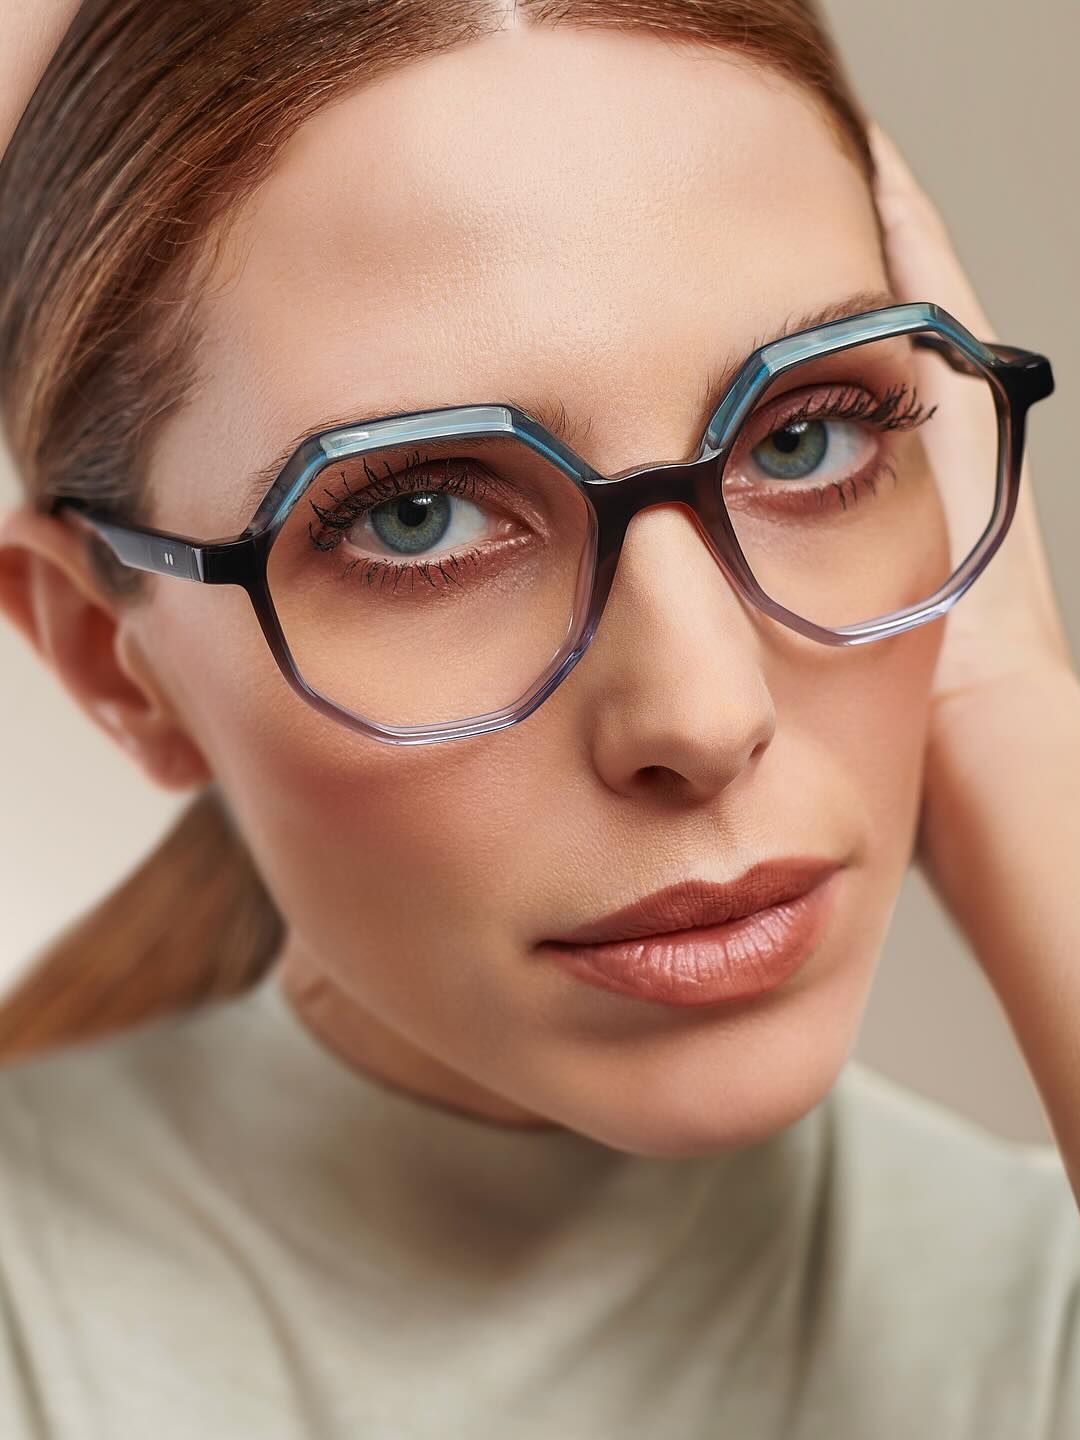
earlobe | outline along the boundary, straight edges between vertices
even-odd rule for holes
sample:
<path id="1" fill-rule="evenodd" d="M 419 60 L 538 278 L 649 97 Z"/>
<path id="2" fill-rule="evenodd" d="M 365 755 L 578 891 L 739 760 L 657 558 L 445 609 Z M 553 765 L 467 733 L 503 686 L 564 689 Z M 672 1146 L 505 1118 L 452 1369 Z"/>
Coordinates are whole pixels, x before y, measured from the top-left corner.
<path id="1" fill-rule="evenodd" d="M 173 726 L 170 733 L 141 737 L 125 734 L 124 746 L 151 780 L 161 788 L 172 791 L 184 791 L 201 788 L 213 780 L 214 776 L 201 752 L 184 732 Z"/>
<path id="2" fill-rule="evenodd" d="M 204 757 L 185 731 L 154 681 L 131 629 L 122 624 L 117 603 L 104 595 L 90 568 L 82 535 L 59 519 L 24 507 L 0 516 L 0 611 L 20 631 L 89 717 L 140 765 L 150 778 L 166 789 L 185 789 L 213 778 Z"/>

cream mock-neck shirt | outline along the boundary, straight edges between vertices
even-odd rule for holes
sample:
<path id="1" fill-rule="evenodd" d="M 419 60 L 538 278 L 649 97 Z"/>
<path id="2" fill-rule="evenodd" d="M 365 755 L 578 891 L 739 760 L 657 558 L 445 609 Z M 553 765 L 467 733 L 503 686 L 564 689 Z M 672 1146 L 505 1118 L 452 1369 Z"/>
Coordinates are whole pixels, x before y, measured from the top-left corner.
<path id="1" fill-rule="evenodd" d="M 356 1071 L 315 1037 L 289 1004 L 274 969 L 247 994 L 0 1071 L 0 1438 L 11 1440 L 797 1440 L 1080 1440 L 1080 1217 L 1056 1149 L 1005 1141 L 851 1059 L 824 1100 L 793 1126 L 747 1149 L 673 1160 L 627 1155 L 569 1131 L 510 1129 L 431 1104 Z"/>

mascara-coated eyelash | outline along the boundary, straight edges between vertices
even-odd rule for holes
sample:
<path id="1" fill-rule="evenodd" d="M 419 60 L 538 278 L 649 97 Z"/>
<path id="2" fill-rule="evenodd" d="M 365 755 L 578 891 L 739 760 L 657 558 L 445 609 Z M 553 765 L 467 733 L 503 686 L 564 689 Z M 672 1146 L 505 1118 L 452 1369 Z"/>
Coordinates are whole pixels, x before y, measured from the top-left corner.
<path id="1" fill-rule="evenodd" d="M 932 418 L 938 407 L 934 405 L 928 408 L 920 400 L 916 389 L 902 382 L 878 397 L 857 384 L 840 387 L 840 399 L 834 398 L 838 392 L 835 386 L 824 396 L 810 396 L 793 411 L 785 411 L 782 420 L 775 428 L 779 429 L 807 420 L 822 418 L 866 421 L 881 430 L 903 430 L 915 428 Z M 781 406 L 784 398 L 780 396 L 773 404 Z"/>
<path id="2" fill-rule="evenodd" d="M 347 494 L 336 498 L 332 509 L 310 502 L 323 527 L 332 533 L 324 540 L 309 521 L 308 532 L 313 548 L 326 552 L 335 551 L 355 524 L 384 505 L 413 493 L 463 496 L 478 506 L 490 495 L 515 497 L 516 487 L 477 462 L 451 458 L 433 461 L 417 451 L 403 458 L 405 469 L 395 472 L 387 465 L 386 478 L 378 477 L 364 458 L 364 469 L 371 483 L 360 491 L 354 491 L 342 473 Z M 355 555 L 340 575 L 341 580 L 354 573 L 371 585 L 396 592 L 403 581 L 411 588 L 461 586 L 469 569 L 475 577 L 491 570 L 528 540 L 524 530 L 520 535 L 427 558 L 420 554 L 410 557 Z"/>
<path id="3" fill-rule="evenodd" d="M 359 518 L 378 505 L 412 491 L 451 493 L 475 501 L 486 498 L 494 487 L 509 492 L 512 488 L 489 471 L 482 472 L 472 463 L 450 460 L 432 461 L 418 450 L 404 457 L 401 471 L 388 470 L 384 478 L 374 474 L 365 456 L 361 458 L 368 484 L 360 491 L 352 488 L 344 471 L 340 474 L 347 493 L 343 496 L 330 496 L 334 503 L 331 507 L 323 507 L 313 501 L 309 502 L 322 525 L 332 530 L 348 529 Z M 308 525 L 313 544 L 320 549 L 332 549 L 337 542 L 321 543 Z M 434 477 L 432 471 L 441 464 L 445 473 Z M 449 473 L 455 464 L 458 470 L 457 476 Z"/>
<path id="4" fill-rule="evenodd" d="M 888 474 L 898 484 L 901 477 L 893 458 L 883 451 L 858 472 L 829 479 L 805 475 L 755 477 L 738 484 L 739 464 L 748 451 L 752 457 L 771 440 L 784 435 L 805 434 L 808 426 L 840 422 L 857 423 L 876 432 L 911 430 L 925 424 L 938 409 L 921 403 L 914 389 L 901 382 L 878 397 L 859 385 L 815 387 L 815 392 L 793 408 L 790 396 L 784 396 L 752 413 L 725 470 L 725 499 L 729 508 L 765 503 L 777 513 L 799 514 L 815 507 L 821 512 L 831 499 L 844 509 L 858 501 L 861 490 L 877 493 L 877 484 Z M 830 453 L 831 446 L 826 442 L 819 459 Z"/>

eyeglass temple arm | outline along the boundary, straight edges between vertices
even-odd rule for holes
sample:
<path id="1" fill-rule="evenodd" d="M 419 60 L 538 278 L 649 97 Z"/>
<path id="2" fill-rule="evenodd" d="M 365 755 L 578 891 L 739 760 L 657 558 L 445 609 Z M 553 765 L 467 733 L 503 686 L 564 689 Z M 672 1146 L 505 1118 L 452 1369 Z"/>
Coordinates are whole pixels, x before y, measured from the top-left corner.
<path id="1" fill-rule="evenodd" d="M 992 352 L 1002 364 L 999 368 L 1008 377 L 1006 383 L 1027 406 L 1049 396 L 1055 390 L 1051 365 L 1047 357 L 1032 351 L 998 342 L 986 342 L 986 348 Z M 933 350 L 945 359 L 954 370 L 977 377 L 984 372 L 974 363 L 962 356 L 948 340 L 935 332 L 917 333 L 913 338 L 915 347 Z"/>
<path id="2" fill-rule="evenodd" d="M 251 571 L 254 537 L 244 536 L 219 542 L 203 542 L 171 532 L 141 527 L 131 527 L 94 512 L 78 499 L 60 496 L 51 506 L 49 513 L 54 514 L 68 508 L 108 545 L 118 559 L 129 568 L 170 575 L 205 583 L 244 583 Z"/>

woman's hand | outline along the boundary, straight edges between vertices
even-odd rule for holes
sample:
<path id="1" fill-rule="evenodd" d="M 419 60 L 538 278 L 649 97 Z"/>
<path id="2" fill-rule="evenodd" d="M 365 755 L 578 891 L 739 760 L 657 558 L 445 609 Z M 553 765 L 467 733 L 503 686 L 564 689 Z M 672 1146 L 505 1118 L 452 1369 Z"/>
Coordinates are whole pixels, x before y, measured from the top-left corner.
<path id="1" fill-rule="evenodd" d="M 1080 899 L 1080 683 L 1055 598 L 1036 515 L 1029 465 L 1024 463 L 1016 512 L 1009 533 L 985 570 L 944 617 L 944 634 L 931 695 L 916 861 L 966 938 L 1001 1002 L 1045 1105 L 1075 1196 L 1080 1203 Z M 892 283 L 899 299 L 937 302 L 982 340 L 997 340 L 952 247 L 943 221 L 888 137 L 875 125 L 871 135 L 881 173 L 878 194 Z M 949 409 L 949 455 L 974 456 L 985 441 L 982 410 Z"/>
<path id="2" fill-rule="evenodd" d="M 1029 464 L 1024 461 L 1016 512 L 1004 542 L 971 588 L 948 613 L 934 686 L 934 728 L 975 722 L 995 687 L 1016 685 L 1047 672 L 1074 671 L 1065 630 L 1055 599 L 1037 520 Z M 876 198 L 885 230 L 890 275 L 899 301 L 931 300 L 941 305 L 981 340 L 1000 340 L 991 326 L 956 255 L 940 213 L 915 179 L 891 138 L 877 124 L 871 124 L 871 138 L 880 172 Z M 972 423 L 972 440 L 951 436 L 950 451 L 973 454 L 984 429 L 985 412 L 981 396 L 968 416 L 956 412 L 948 418 L 955 424 Z M 986 502 L 980 488 L 980 526 Z M 963 719 L 954 721 L 952 711 L 963 707 Z"/>
<path id="3" fill-rule="evenodd" d="M 987 567 L 945 617 L 943 642 L 935 673 L 925 759 L 924 796 L 915 856 L 944 900 L 950 900 L 941 862 L 953 828 L 947 809 L 937 801 L 949 791 L 948 774 L 956 765 L 970 766 L 980 732 L 1000 728 L 1002 707 L 1033 705 L 1031 720 L 1037 734 L 1039 697 L 1076 678 L 1063 621 L 1057 605 L 1035 509 L 1030 463 L 1024 459 L 1016 511 L 1007 536 Z M 885 233 L 890 277 L 899 301 L 933 300 L 982 340 L 998 341 L 957 256 L 940 213 L 915 178 L 891 138 L 873 121 L 869 130 L 879 171 L 876 195 Z M 967 414 L 954 405 L 947 419 L 951 427 L 970 427 L 970 437 L 950 432 L 949 455 L 976 455 L 985 441 L 985 410 L 981 395 Z M 979 486 L 979 513 L 963 524 L 963 533 L 973 533 L 984 521 L 985 498 Z"/>

